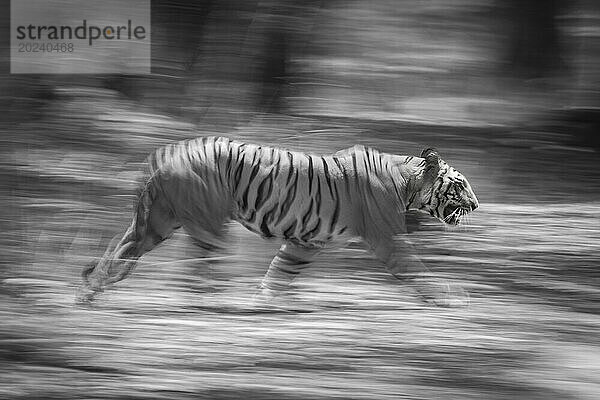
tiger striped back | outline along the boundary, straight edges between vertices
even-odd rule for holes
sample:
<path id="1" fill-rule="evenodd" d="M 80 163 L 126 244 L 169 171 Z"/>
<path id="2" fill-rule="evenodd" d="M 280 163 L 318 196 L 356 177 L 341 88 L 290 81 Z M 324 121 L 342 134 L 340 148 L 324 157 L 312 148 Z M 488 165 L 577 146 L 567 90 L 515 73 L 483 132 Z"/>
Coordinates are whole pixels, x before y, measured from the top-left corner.
<path id="1" fill-rule="evenodd" d="M 394 178 L 394 166 L 405 161 L 406 157 L 389 155 L 359 146 L 331 155 L 315 155 L 234 141 L 223 138 L 210 137 L 190 140 L 170 145 L 157 150 L 149 160 L 151 171 L 161 181 L 160 185 L 170 185 L 171 189 L 162 191 L 170 194 L 171 201 L 178 204 L 174 208 L 181 214 L 181 197 L 194 200 L 185 204 L 205 205 L 218 203 L 228 209 L 229 218 L 236 220 L 250 230 L 268 238 L 276 237 L 306 245 L 320 245 L 343 233 L 350 228 L 354 234 L 362 234 L 361 227 L 351 221 L 358 215 L 373 208 L 372 203 L 385 208 L 377 211 L 378 219 L 384 220 L 404 210 L 406 201 L 401 179 Z M 208 218 L 202 211 L 195 208 L 177 216 L 184 221 Z"/>

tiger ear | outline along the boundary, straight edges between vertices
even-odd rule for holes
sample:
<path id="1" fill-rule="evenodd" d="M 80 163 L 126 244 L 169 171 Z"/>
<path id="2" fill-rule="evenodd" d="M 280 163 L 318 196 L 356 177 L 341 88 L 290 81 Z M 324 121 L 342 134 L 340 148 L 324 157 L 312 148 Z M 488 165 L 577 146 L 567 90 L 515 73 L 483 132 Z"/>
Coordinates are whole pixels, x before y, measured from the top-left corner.
<path id="1" fill-rule="evenodd" d="M 423 150 L 420 157 L 425 159 L 428 165 L 435 165 L 439 164 L 440 158 L 438 151 L 434 148 L 428 148 L 424 150 Z"/>

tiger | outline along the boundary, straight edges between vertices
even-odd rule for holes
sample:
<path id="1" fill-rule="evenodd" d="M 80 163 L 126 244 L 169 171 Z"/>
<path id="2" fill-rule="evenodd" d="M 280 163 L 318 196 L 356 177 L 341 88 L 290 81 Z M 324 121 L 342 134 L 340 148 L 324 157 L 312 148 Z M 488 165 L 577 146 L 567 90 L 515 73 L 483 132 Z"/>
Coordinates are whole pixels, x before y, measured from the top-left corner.
<path id="1" fill-rule="evenodd" d="M 419 157 L 395 155 L 359 145 L 327 155 L 319 155 L 242 142 L 223 137 L 201 137 L 167 145 L 156 150 L 146 159 L 147 174 L 140 188 L 130 226 L 117 242 L 110 245 L 100 260 L 84 268 L 80 297 L 90 300 L 107 286 L 121 281 L 132 273 L 140 257 L 170 237 L 176 229 L 182 228 L 203 248 L 213 251 L 222 249 L 227 221 L 236 221 L 249 230 L 265 238 L 279 239 L 283 242 L 259 285 L 257 296 L 268 301 L 286 290 L 292 282 L 322 249 L 348 235 L 360 238 L 395 278 L 413 284 L 424 301 L 439 305 L 448 305 L 453 293 L 463 293 L 462 289 L 453 291 L 448 284 L 434 284 L 429 270 L 420 260 L 407 234 L 405 217 L 408 211 L 415 210 L 427 213 L 448 225 L 458 225 L 463 217 L 477 208 L 479 203 L 467 179 L 443 160 L 435 148 L 424 149 Z"/>

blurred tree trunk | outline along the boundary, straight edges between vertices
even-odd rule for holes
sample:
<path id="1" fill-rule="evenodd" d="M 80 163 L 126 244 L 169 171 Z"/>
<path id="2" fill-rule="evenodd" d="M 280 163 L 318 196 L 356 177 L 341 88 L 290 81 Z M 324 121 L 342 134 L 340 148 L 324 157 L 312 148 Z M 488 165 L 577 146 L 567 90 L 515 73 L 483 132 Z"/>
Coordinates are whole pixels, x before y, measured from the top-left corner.
<path id="1" fill-rule="evenodd" d="M 287 69 L 289 50 L 288 36 L 287 32 L 283 29 L 281 24 L 276 23 L 267 30 L 264 37 L 265 43 L 262 64 L 261 88 L 259 98 L 259 107 L 264 111 L 275 113 L 282 112 L 284 107 L 283 100 L 284 87 L 286 83 L 285 78 L 287 74 Z"/>
<path id="2" fill-rule="evenodd" d="M 254 37 L 257 48 L 252 52 L 256 58 L 256 68 L 251 79 L 258 85 L 257 100 L 258 109 L 263 112 L 276 113 L 283 112 L 285 107 L 284 102 L 289 63 L 289 58 L 291 54 L 291 40 L 297 25 L 298 9 L 303 6 L 295 0 L 267 0 L 259 2 L 256 11 L 256 19 L 250 34 Z"/>
<path id="3" fill-rule="evenodd" d="M 151 0 L 152 38 L 152 71 L 176 76 L 191 71 L 200 55 L 203 37 L 202 33 L 206 22 L 206 18 L 213 8 L 216 0 Z M 113 74 L 107 76 L 103 81 L 103 86 L 109 89 L 117 91 L 129 97 L 136 97 L 136 90 L 140 90 L 138 78 L 134 75 Z"/>
<path id="4" fill-rule="evenodd" d="M 214 8 L 218 0 L 152 0 L 152 26 L 159 32 L 153 32 L 153 40 L 158 39 L 158 45 L 167 45 L 172 51 L 171 55 L 175 55 L 174 59 L 161 61 L 174 61 L 183 65 L 184 71 L 190 71 L 193 67 L 200 54 L 203 35 L 207 17 Z M 162 39 L 166 41 L 161 43 Z"/>
<path id="5" fill-rule="evenodd" d="M 510 0 L 498 2 L 499 6 L 505 10 L 508 21 L 508 49 L 505 59 L 506 72 L 512 76 L 516 75 L 527 78 L 546 77 L 553 73 L 562 66 L 561 53 L 556 17 L 560 8 L 558 0 Z"/>

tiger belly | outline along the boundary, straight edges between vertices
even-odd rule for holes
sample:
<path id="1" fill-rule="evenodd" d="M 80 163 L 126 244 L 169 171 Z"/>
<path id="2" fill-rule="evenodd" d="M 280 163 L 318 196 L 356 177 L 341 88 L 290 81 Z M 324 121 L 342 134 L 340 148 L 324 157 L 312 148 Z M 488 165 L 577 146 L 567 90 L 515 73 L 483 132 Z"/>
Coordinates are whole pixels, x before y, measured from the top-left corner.
<path id="1" fill-rule="evenodd" d="M 275 190 L 270 199 L 261 207 L 257 209 L 253 207 L 244 208 L 239 202 L 237 209 L 233 218 L 249 230 L 258 234 L 265 238 L 277 238 L 308 247 L 322 246 L 347 229 L 342 221 L 339 203 L 328 198 L 319 197 L 308 191 L 307 186 L 299 186 L 296 190 L 295 196 L 289 196 L 289 189 Z"/>
<path id="2" fill-rule="evenodd" d="M 348 206 L 349 201 L 345 196 L 341 180 L 342 174 L 337 163 L 324 157 L 253 145 L 245 145 L 238 158 L 234 157 L 238 153 L 239 145 L 234 143 L 233 155 L 230 169 L 234 173 L 224 175 L 229 177 L 231 196 L 234 204 L 232 218 L 250 230 L 266 238 L 278 238 L 308 247 L 321 246 L 348 228 L 343 223 L 346 213 L 342 211 L 342 206 Z"/>
<path id="3" fill-rule="evenodd" d="M 257 216 L 252 212 L 248 213 L 239 213 L 233 218 L 247 229 L 265 238 L 276 238 L 288 241 L 308 247 L 319 247 L 323 246 L 334 238 L 337 232 L 329 232 L 323 221 L 323 216 L 315 214 L 309 215 L 308 217 L 292 214 L 284 218 L 280 221 L 271 220 L 263 214 Z M 250 216 L 255 218 L 247 218 Z"/>

